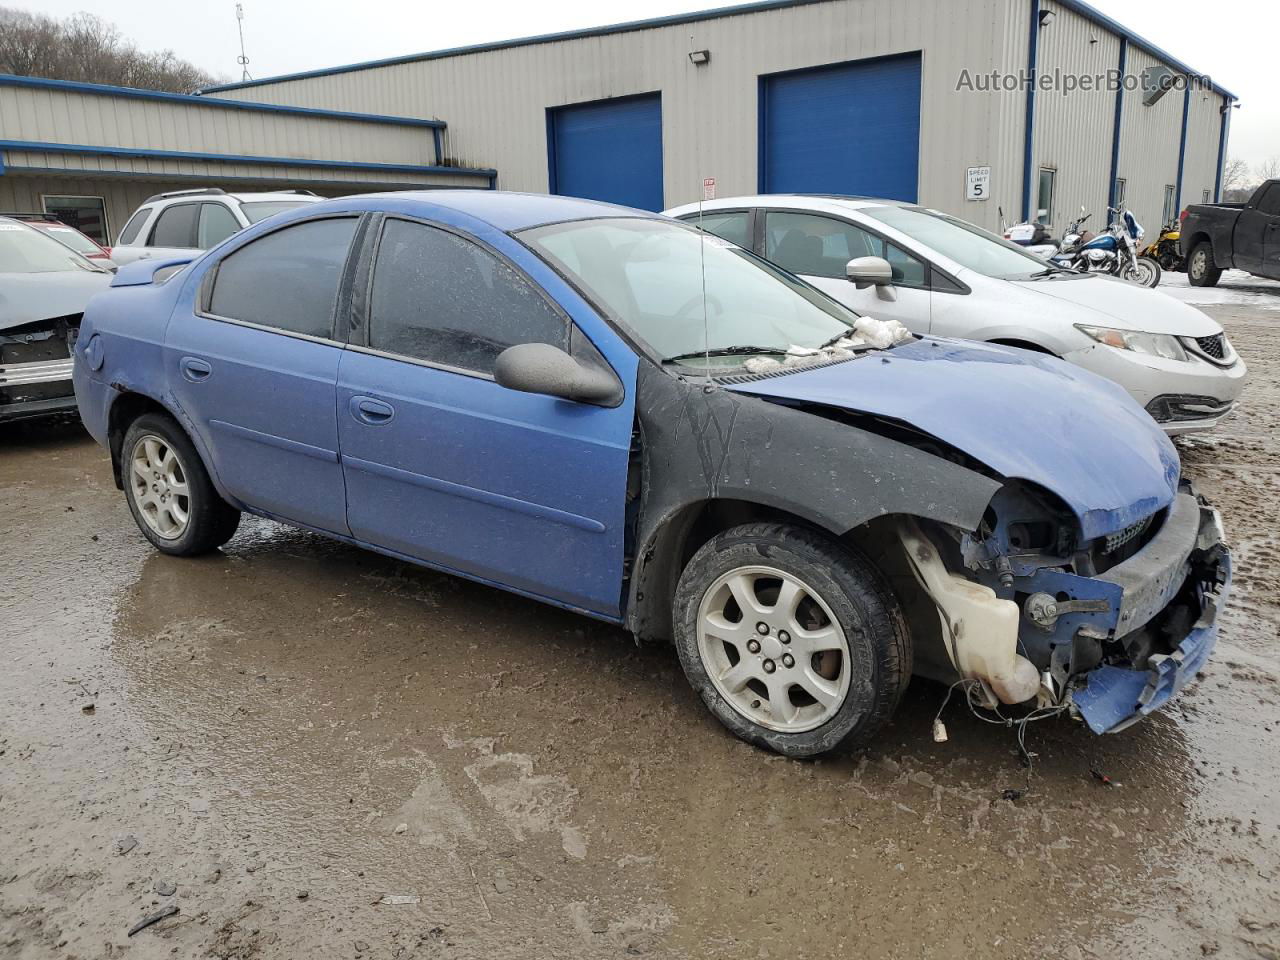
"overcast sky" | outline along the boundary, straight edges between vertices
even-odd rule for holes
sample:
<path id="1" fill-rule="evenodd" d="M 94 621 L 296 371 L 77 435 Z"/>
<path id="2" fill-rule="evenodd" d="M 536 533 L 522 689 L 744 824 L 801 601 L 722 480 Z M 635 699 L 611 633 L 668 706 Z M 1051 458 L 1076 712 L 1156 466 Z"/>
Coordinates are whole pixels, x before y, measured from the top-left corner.
<path id="1" fill-rule="evenodd" d="M 409 0 L 361 0 L 357 3 L 338 4 L 301 0 L 243 0 L 249 69 L 255 78 L 443 48 L 665 15 L 723 5 L 735 0 L 508 0 L 469 3 L 413 2 Z M 1218 82 L 1241 98 L 1241 108 L 1233 114 L 1229 153 L 1253 164 L 1280 155 L 1280 99 L 1275 90 L 1277 40 L 1280 36 L 1280 6 L 1273 0 L 1091 0 L 1094 6 Z M 168 48 L 207 70 L 240 79 L 234 0 L 114 0 L 90 4 L 82 0 L 0 0 L 3 4 L 64 16 L 85 8 L 113 21 L 142 48 Z"/>

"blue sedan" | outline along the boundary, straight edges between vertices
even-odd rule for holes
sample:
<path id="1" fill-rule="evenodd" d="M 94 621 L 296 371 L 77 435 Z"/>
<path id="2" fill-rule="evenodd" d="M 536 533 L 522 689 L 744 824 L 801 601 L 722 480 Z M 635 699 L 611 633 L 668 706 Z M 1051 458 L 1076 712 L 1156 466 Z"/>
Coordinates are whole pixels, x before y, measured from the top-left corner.
<path id="1" fill-rule="evenodd" d="M 688 679 L 711 711 L 735 735 L 791 757 L 865 744 L 890 717 L 913 671 L 962 687 L 971 704 L 997 713 L 1022 704 L 1015 718 L 1075 713 L 1099 733 L 1117 730 L 1166 703 L 1199 670 L 1213 646 L 1231 569 L 1216 513 L 1188 488 L 1169 439 L 1120 388 L 1054 359 L 1009 348 L 911 336 L 898 324 L 858 316 L 802 281 L 729 242 L 656 215 L 578 199 L 477 191 L 365 195 L 318 203 L 260 222 L 202 255 L 125 266 L 86 311 L 74 352 L 76 396 L 86 428 L 109 449 L 116 480 L 143 535 L 163 553 L 185 557 L 219 548 L 246 511 L 624 625 L 639 638 L 672 640 Z"/>

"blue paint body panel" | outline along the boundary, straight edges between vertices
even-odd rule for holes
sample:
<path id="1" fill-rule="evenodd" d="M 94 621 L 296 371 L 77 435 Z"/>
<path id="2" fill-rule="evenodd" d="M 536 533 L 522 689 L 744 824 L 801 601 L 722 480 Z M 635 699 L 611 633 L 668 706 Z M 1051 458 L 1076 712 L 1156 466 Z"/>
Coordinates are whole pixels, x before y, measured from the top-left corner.
<path id="1" fill-rule="evenodd" d="M 875 196 L 914 202 L 918 194 L 921 55 L 912 54 L 767 76 L 761 79 L 761 110 L 759 135 L 761 144 L 760 192 L 764 193 L 830 193 Z"/>
<path id="2" fill-rule="evenodd" d="M 1073 701 L 1093 732 L 1100 734 L 1119 731 L 1134 720 L 1161 708 L 1197 675 L 1207 662 L 1217 642 L 1219 627 L 1217 613 L 1226 602 L 1230 592 L 1231 578 L 1230 556 L 1224 551 L 1220 564 L 1221 583 L 1211 597 L 1200 589 L 1201 618 L 1171 655 L 1152 657 L 1147 670 L 1127 669 L 1111 665 L 1100 666 L 1090 673 L 1087 686 L 1074 694 Z"/>
<path id="3" fill-rule="evenodd" d="M 1029 480 L 1057 494 L 1078 516 L 1086 540 L 1118 531 L 1171 503 L 1181 468 L 1175 447 L 1155 422 L 1117 385 L 1053 357 L 987 344 L 929 338 L 895 348 L 889 356 L 876 355 L 733 386 L 738 391 L 791 401 L 815 403 L 893 418 L 918 428 L 967 453 L 1007 477 Z"/>
<path id="4" fill-rule="evenodd" d="M 555 194 L 599 200 L 657 212 L 664 208 L 661 97 L 653 94 L 548 109 L 548 154 L 550 191 Z"/>

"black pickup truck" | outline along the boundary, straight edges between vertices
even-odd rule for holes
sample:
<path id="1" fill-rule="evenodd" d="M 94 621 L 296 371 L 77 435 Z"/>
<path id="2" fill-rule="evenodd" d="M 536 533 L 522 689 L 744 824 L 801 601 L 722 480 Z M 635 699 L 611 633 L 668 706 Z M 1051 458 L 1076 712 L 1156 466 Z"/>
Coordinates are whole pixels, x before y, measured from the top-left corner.
<path id="1" fill-rule="evenodd" d="M 1280 179 L 1271 179 L 1261 183 L 1248 202 L 1192 205 L 1182 212 L 1180 247 L 1186 262 L 1190 284 L 1197 286 L 1214 286 L 1225 269 L 1236 268 L 1264 278 L 1280 279 Z"/>

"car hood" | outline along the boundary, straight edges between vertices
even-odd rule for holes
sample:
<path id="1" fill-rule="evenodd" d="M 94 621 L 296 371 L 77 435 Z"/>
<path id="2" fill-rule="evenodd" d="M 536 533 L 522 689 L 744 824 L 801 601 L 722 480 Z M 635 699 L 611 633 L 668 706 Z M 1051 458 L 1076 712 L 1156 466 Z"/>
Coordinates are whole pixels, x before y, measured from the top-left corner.
<path id="1" fill-rule="evenodd" d="M 1193 337 L 1208 336 L 1222 332 L 1221 326 L 1201 311 L 1159 291 L 1139 286 L 1113 277 L 1092 274 L 1083 276 L 1050 277 L 1038 280 L 1010 281 L 1019 289 L 1027 293 L 1075 305 L 1105 315 L 1105 318 L 1081 318 L 1081 323 L 1112 323 L 1118 328 Z"/>
<path id="2" fill-rule="evenodd" d="M 1181 464 L 1172 443 L 1154 421 L 1119 386 L 1057 359 L 1012 348 L 928 337 L 884 352 L 869 353 L 856 359 L 728 384 L 730 390 L 794 404 L 816 404 L 898 420 L 953 446 L 1006 477 L 1034 482 L 1058 495 L 1078 516 L 1086 540 L 1119 531 L 1170 503 L 1177 487 Z"/>
<path id="3" fill-rule="evenodd" d="M 43 320 L 74 314 L 82 313 L 90 298 L 110 285 L 111 274 L 82 271 L 64 271 L 53 273 L 27 274 L 5 274 L 0 282 L 0 331 Z"/>

